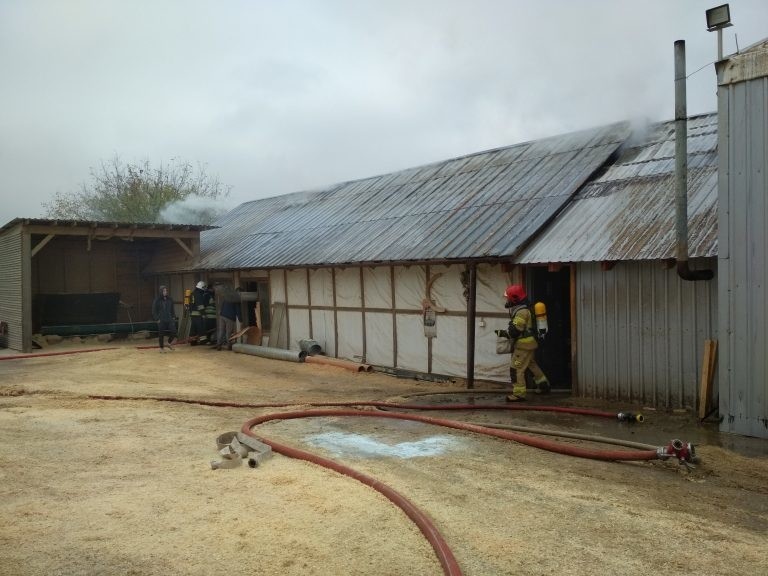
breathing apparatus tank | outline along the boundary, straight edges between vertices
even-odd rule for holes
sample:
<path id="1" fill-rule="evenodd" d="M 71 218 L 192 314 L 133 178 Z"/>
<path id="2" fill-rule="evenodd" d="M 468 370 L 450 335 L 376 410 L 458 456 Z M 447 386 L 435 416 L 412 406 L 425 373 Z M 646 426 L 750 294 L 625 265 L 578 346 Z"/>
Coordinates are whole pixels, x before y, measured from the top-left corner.
<path id="1" fill-rule="evenodd" d="M 184 306 L 188 308 L 190 304 L 191 300 L 191 289 L 185 289 L 184 294 Z"/>
<path id="2" fill-rule="evenodd" d="M 536 302 L 534 305 L 534 311 L 536 323 L 536 327 L 538 334 L 539 339 L 543 339 L 548 331 L 548 324 L 545 304 L 542 302 Z"/>

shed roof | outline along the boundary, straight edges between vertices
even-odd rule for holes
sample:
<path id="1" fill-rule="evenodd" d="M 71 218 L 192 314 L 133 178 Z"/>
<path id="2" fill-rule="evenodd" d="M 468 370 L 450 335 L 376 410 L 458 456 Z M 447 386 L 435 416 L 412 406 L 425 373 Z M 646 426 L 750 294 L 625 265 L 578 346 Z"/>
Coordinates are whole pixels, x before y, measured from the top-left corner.
<path id="1" fill-rule="evenodd" d="M 49 228 L 60 232 L 68 231 L 72 234 L 83 235 L 121 230 L 136 236 L 146 236 L 165 235 L 169 233 L 199 232 L 213 228 L 207 225 L 152 223 L 139 223 L 60 219 L 26 218 L 15 218 L 0 227 L 0 234 L 18 225 L 33 227 L 36 231 L 47 232 Z"/>
<path id="2" fill-rule="evenodd" d="M 219 228 L 201 234 L 201 269 L 271 268 L 390 262 L 420 262 L 513 257 L 564 205 L 580 186 L 616 152 L 629 135 L 628 123 L 616 124 L 486 151 L 379 176 L 337 184 L 318 191 L 296 193 L 244 203 L 215 222 Z"/>
<path id="3" fill-rule="evenodd" d="M 636 143 L 628 142 L 617 160 L 582 188 L 557 217 L 519 256 L 518 262 L 527 263 L 636 260 L 652 260 L 674 258 L 676 245 L 675 224 L 675 122 L 670 121 L 651 125 Z M 691 257 L 712 257 L 717 255 L 717 199 L 718 195 L 717 156 L 717 113 L 711 113 L 688 118 L 688 201 L 689 253 Z"/>

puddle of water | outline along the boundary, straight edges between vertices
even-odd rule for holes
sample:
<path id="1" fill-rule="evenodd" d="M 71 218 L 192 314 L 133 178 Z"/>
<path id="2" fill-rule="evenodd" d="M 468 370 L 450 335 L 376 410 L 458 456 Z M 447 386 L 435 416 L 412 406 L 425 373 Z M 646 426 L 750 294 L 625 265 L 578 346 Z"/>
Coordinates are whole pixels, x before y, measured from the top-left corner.
<path id="1" fill-rule="evenodd" d="M 359 456 L 370 458 L 386 456 L 404 459 L 440 455 L 457 447 L 459 443 L 458 439 L 441 435 L 428 437 L 418 441 L 389 444 L 364 435 L 341 432 L 329 432 L 315 435 L 304 438 L 307 443 L 324 449 L 336 456 Z"/>

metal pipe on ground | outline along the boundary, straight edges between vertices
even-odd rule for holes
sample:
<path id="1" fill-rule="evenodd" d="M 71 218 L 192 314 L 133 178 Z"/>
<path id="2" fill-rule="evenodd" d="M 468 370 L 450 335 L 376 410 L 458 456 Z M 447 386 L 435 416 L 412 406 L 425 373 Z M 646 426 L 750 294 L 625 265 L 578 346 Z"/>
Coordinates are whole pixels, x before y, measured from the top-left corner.
<path id="1" fill-rule="evenodd" d="M 322 353 L 322 349 L 320 345 L 314 340 L 310 339 L 302 339 L 298 341 L 299 347 L 301 350 L 305 351 L 308 355 L 313 356 Z"/>
<path id="2" fill-rule="evenodd" d="M 510 430 L 532 434 L 544 435 L 575 439 L 601 443 L 611 444 L 644 450 L 655 450 L 657 447 L 653 445 L 613 438 L 604 437 L 595 435 L 582 434 L 558 430 L 535 427 L 531 427 L 491 423 L 475 422 L 469 422 L 469 424 L 491 428 Z"/>
<path id="3" fill-rule="evenodd" d="M 290 350 L 246 344 L 234 344 L 232 350 L 237 353 L 241 353 L 273 359 L 297 362 L 304 362 L 307 357 L 306 352 L 302 351 Z"/>
<path id="4" fill-rule="evenodd" d="M 325 357 L 326 356 L 306 356 L 305 362 L 339 367 L 356 372 L 372 372 L 373 370 L 372 366 L 365 364 L 361 364 L 342 359 Z"/>

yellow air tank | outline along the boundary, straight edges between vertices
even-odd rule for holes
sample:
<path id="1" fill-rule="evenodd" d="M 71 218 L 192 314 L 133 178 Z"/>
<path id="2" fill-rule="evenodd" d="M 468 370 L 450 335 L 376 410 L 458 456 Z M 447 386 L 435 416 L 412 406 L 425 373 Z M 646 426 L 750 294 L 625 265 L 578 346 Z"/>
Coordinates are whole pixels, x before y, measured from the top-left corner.
<path id="1" fill-rule="evenodd" d="M 536 327 L 540 337 L 542 337 L 547 333 L 548 329 L 548 324 L 545 304 L 542 302 L 536 302 L 534 305 L 534 311 L 536 323 Z"/>

